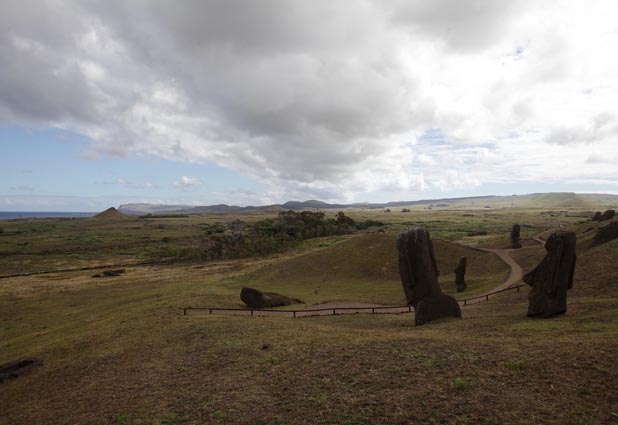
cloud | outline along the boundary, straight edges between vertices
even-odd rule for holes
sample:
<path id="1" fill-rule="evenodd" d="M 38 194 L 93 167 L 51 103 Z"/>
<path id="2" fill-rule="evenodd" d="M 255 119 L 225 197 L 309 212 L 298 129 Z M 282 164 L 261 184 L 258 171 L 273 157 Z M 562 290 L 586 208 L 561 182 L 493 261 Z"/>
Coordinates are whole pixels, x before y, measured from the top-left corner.
<path id="1" fill-rule="evenodd" d="M 267 188 L 261 199 L 266 201 L 318 197 L 328 200 L 357 200 L 368 192 L 383 191 L 398 197 L 433 191 L 453 191 L 495 182 L 618 177 L 618 170 L 587 163 L 589 151 L 613 149 L 617 121 L 608 115 L 618 101 L 618 37 L 614 20 L 618 7 L 614 2 L 514 2 L 505 0 L 462 2 L 457 0 L 376 2 L 371 0 L 294 2 L 273 0 L 258 3 L 247 0 L 185 0 L 181 6 L 166 1 L 36 2 L 2 3 L 0 13 L 0 123 L 51 126 L 79 132 L 92 140 L 88 157 L 145 155 L 189 163 L 213 163 L 235 170 Z M 191 187 L 180 179 L 174 187 Z"/>
<path id="2" fill-rule="evenodd" d="M 141 183 L 136 183 L 132 182 L 120 177 L 119 177 L 112 181 L 106 181 L 102 183 L 109 185 L 117 185 L 122 186 L 133 189 L 142 189 L 140 190 L 149 189 L 154 189 L 159 187 L 149 182 Z"/>
<path id="3" fill-rule="evenodd" d="M 546 136 L 545 141 L 548 143 L 563 145 L 577 143 L 590 143 L 602 141 L 611 137 L 615 139 L 618 134 L 618 121 L 610 112 L 605 112 L 593 117 L 592 121 L 584 126 L 565 126 L 554 129 Z"/>
<path id="4" fill-rule="evenodd" d="M 192 177 L 182 176 L 180 180 L 173 183 L 174 186 L 176 187 L 185 189 L 194 186 L 201 185 L 202 181 L 198 178 Z"/>

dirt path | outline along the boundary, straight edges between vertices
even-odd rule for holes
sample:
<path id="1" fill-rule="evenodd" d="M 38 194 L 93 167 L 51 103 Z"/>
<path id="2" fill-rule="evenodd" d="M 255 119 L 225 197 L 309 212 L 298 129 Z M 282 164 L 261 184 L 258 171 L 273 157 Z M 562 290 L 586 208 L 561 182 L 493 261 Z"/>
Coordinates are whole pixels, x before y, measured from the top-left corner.
<path id="1" fill-rule="evenodd" d="M 521 266 L 511 257 L 510 253 L 514 249 L 491 249 L 479 248 L 482 250 L 488 252 L 493 253 L 498 256 L 501 260 L 509 266 L 511 270 L 509 275 L 507 279 L 501 284 L 495 287 L 490 291 L 478 296 L 483 296 L 489 293 L 498 291 L 504 289 L 508 288 L 521 280 L 523 276 L 523 270 Z"/>

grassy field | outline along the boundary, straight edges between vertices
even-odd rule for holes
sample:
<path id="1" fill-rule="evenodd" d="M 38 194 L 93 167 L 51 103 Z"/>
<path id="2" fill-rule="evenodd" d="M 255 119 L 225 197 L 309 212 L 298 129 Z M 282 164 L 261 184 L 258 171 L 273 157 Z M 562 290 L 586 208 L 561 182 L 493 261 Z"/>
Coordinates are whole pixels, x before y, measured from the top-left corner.
<path id="1" fill-rule="evenodd" d="M 390 230 L 383 234 L 364 234 L 308 240 L 294 251 L 269 257 L 191 264 L 130 266 L 122 277 L 92 280 L 92 271 L 75 271 L 0 279 L 0 363 L 30 356 L 40 357 L 45 363 L 18 378 L 0 384 L 1 424 L 392 424 L 423 423 L 604 424 L 618 421 L 618 264 L 618 239 L 592 248 L 590 241 L 597 223 L 583 223 L 583 218 L 546 210 L 496 211 L 430 211 L 408 213 L 353 211 L 349 215 L 377 217 L 389 223 Z M 495 256 L 457 245 L 499 246 L 508 244 L 508 232 L 513 222 L 526 223 L 524 238 L 559 225 L 572 226 L 578 233 L 578 262 L 574 289 L 569 292 L 569 310 L 565 316 L 546 320 L 527 319 L 527 291 L 503 293 L 487 302 L 463 308 L 463 320 L 446 320 L 415 328 L 412 314 L 299 318 L 181 315 L 179 306 L 239 306 L 238 291 L 245 284 L 302 298 L 309 304 L 336 301 L 398 303 L 404 300 L 398 276 L 394 242 L 397 229 L 421 222 L 432 231 L 443 290 L 453 292 L 453 270 L 460 255 L 468 255 L 468 295 L 500 284 L 509 272 Z M 81 255 L 79 265 L 133 261 L 163 237 L 190 238 L 200 225 L 239 217 L 192 217 L 185 219 L 132 219 L 115 223 L 90 220 L 43 220 L 2 222 L 0 274 L 72 264 Z M 535 266 L 545 252 L 538 243 L 525 241 L 523 248 L 512 253 L 525 270 Z M 491 233 L 486 237 L 468 237 L 463 234 L 482 225 Z M 85 242 L 73 246 L 80 233 Z"/>

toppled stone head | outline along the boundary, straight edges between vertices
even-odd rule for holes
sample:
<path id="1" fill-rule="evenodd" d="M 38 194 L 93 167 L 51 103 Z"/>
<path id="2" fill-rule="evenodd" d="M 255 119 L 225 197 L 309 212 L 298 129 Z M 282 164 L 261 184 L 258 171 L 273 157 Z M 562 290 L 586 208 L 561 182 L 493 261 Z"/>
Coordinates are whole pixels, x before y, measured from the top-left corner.
<path id="1" fill-rule="evenodd" d="M 399 234 L 397 242 L 399 257 L 399 271 L 407 303 L 415 308 L 415 321 L 417 326 L 444 317 L 461 317 L 461 310 L 455 299 L 442 293 L 437 279 L 439 274 L 432 243 L 427 230 L 420 228 L 415 228 Z"/>
<path id="2" fill-rule="evenodd" d="M 606 225 L 598 228 L 596 233 L 593 239 L 593 245 L 600 245 L 615 239 L 618 239 L 618 221 L 614 221 Z"/>
<path id="3" fill-rule="evenodd" d="M 551 235 L 545 243 L 546 255 L 536 268 L 525 275 L 522 280 L 533 287 L 529 294 L 529 300 L 528 317 L 549 317 L 565 313 L 567 309 L 566 301 L 567 297 L 567 290 L 572 288 L 576 261 L 576 235 L 572 232 L 561 231 Z"/>
<path id="4" fill-rule="evenodd" d="M 304 302 L 302 300 L 288 297 L 284 295 L 272 292 L 263 292 L 253 288 L 245 287 L 241 289 L 240 299 L 249 307 L 255 309 L 271 308 L 281 306 L 285 306 Z"/>
<path id="5" fill-rule="evenodd" d="M 599 220 L 600 221 L 610 220 L 615 217 L 616 213 L 616 211 L 611 209 L 607 210 L 601 215 L 601 216 Z"/>

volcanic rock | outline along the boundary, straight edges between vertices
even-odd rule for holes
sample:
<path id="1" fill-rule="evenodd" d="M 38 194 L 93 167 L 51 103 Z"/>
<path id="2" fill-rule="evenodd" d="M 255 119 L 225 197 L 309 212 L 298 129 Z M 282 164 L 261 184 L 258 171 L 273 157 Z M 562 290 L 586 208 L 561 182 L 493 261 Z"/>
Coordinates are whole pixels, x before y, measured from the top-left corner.
<path id="1" fill-rule="evenodd" d="M 467 263 L 467 256 L 461 256 L 458 265 L 454 271 L 456 275 L 455 283 L 457 292 L 463 292 L 467 287 L 465 280 L 465 276 Z"/>
<path id="2" fill-rule="evenodd" d="M 15 361 L 7 363 L 0 365 L 0 383 L 6 380 L 18 377 L 19 376 L 35 366 L 42 364 L 42 360 L 35 358 L 27 358 Z"/>
<path id="3" fill-rule="evenodd" d="M 251 288 L 245 287 L 241 289 L 240 299 L 249 307 L 255 309 L 271 308 L 281 306 L 285 306 L 304 302 L 302 300 L 288 297 L 284 295 L 272 292 L 264 292 Z"/>
<path id="4" fill-rule="evenodd" d="M 511 245 L 513 249 L 521 248 L 520 237 L 520 232 L 521 228 L 519 224 L 515 224 L 512 226 L 510 238 L 511 238 Z"/>
<path id="5" fill-rule="evenodd" d="M 599 221 L 601 221 L 609 220 L 615 217 L 616 213 L 616 211 L 611 209 L 607 210 L 601 215 Z"/>
<path id="6" fill-rule="evenodd" d="M 553 234 L 546 240 L 545 247 L 547 254 L 537 267 L 524 276 L 523 280 L 532 287 L 529 296 L 528 316 L 545 318 L 565 313 L 567 309 L 566 301 L 567 295 L 567 290 L 572 288 L 576 261 L 576 236 L 574 232 L 561 231 Z"/>
<path id="7" fill-rule="evenodd" d="M 456 300 L 442 293 L 437 278 L 439 273 L 429 233 L 426 229 L 416 228 L 398 234 L 397 245 L 399 256 L 399 268 L 401 280 L 408 305 L 412 305 L 415 310 L 415 325 L 421 325 L 434 320 L 445 317 L 461 317 L 461 310 Z"/>
<path id="8" fill-rule="evenodd" d="M 602 227 L 599 227 L 593 239 L 593 245 L 599 245 L 610 241 L 618 238 L 618 221 L 614 221 Z"/>
<path id="9" fill-rule="evenodd" d="M 92 278 L 96 278 L 111 277 L 119 276 L 124 273 L 125 273 L 126 269 L 123 268 L 121 269 L 106 270 L 100 273 L 93 275 Z"/>

